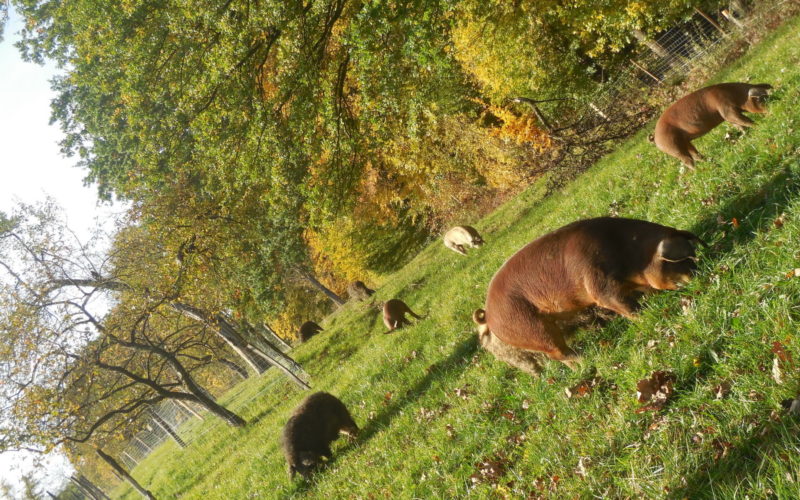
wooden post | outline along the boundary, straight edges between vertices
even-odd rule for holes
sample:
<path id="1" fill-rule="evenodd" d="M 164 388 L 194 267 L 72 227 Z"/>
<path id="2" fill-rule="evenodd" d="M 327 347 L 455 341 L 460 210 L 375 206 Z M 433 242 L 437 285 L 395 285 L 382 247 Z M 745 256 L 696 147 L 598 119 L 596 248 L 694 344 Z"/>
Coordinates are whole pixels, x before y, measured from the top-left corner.
<path id="1" fill-rule="evenodd" d="M 127 460 L 131 463 L 130 467 L 132 468 L 139 464 L 138 463 L 130 454 L 125 451 L 123 451 L 121 455 L 123 456 L 121 457 L 127 457 Z"/>
<path id="2" fill-rule="evenodd" d="M 191 415 L 200 420 L 204 420 L 204 417 L 198 412 L 191 407 L 188 402 L 179 400 L 173 401 L 181 408 L 183 409 Z"/>
<path id="3" fill-rule="evenodd" d="M 135 489 L 145 498 L 149 500 L 156 500 L 152 493 L 147 490 L 138 483 L 115 459 L 102 451 L 102 450 L 96 447 L 96 453 L 107 463 Z"/>
<path id="4" fill-rule="evenodd" d="M 334 292 L 321 283 L 316 278 L 311 272 L 304 270 L 300 270 L 300 275 L 304 278 L 315 288 L 320 291 L 324 294 L 338 307 L 342 307 L 346 302 Z"/>
<path id="5" fill-rule="evenodd" d="M 669 51 L 661 45 L 655 41 L 650 39 L 640 30 L 634 28 L 633 33 L 634 37 L 641 43 L 648 47 L 649 49 L 657 55 L 664 58 L 668 58 L 670 55 Z"/>
<path id="6" fill-rule="evenodd" d="M 716 21 L 703 11 L 698 8 L 699 7 L 694 7 L 694 10 L 705 19 L 724 36 L 727 37 L 728 35 L 720 25 Z"/>
<path id="7" fill-rule="evenodd" d="M 291 350 L 291 346 L 274 331 L 269 324 L 265 323 L 261 323 L 260 328 L 261 333 L 274 343 L 284 352 Z"/>
<path id="8" fill-rule="evenodd" d="M 635 61 L 631 59 L 631 63 L 637 68 L 646 74 L 659 84 L 663 83 L 663 81 L 656 76 L 645 68 L 639 64 Z"/>
<path id="9" fill-rule="evenodd" d="M 743 23 L 734 17 L 730 11 L 724 8 L 721 12 L 724 17 L 730 22 L 740 29 L 744 29 L 745 27 Z"/>
<path id="10" fill-rule="evenodd" d="M 589 101 L 589 107 L 602 118 L 605 120 L 608 120 L 608 116 L 598 107 L 593 103 Z"/>

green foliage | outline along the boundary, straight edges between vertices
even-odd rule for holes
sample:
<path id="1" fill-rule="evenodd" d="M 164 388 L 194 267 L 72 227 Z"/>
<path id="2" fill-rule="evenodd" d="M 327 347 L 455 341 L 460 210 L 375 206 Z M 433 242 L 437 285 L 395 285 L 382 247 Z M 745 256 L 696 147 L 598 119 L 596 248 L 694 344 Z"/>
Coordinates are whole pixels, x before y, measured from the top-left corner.
<path id="1" fill-rule="evenodd" d="M 624 59 L 619 57 L 635 45 L 634 29 L 651 36 L 670 26 L 691 12 L 694 6 L 718 5 L 718 1 L 690 0 L 672 0 L 665 2 L 618 0 L 586 1 L 544 1 L 534 0 L 513 2 L 470 0 L 456 3 L 456 10 L 453 37 L 455 55 L 495 103 L 514 96 L 559 97 L 580 97 L 595 88 L 595 81 L 602 79 L 602 72 L 612 76 Z"/>
<path id="2" fill-rule="evenodd" d="M 245 429 L 229 429 L 211 422 L 199 429 L 204 438 L 183 451 L 167 443 L 133 472 L 160 496 L 198 497 L 353 498 L 385 497 L 454 498 L 576 498 L 741 498 L 798 497 L 797 418 L 781 409 L 781 401 L 799 393 L 790 363 L 780 384 L 771 373 L 774 361 L 797 363 L 800 347 L 796 334 L 800 281 L 795 274 L 800 223 L 800 35 L 800 20 L 794 19 L 733 67 L 718 76 L 716 81 L 768 81 L 776 87 L 768 115 L 755 117 L 757 125 L 742 136 L 724 124 L 697 143 L 708 159 L 695 172 L 679 174 L 679 164 L 647 143 L 645 130 L 561 191 L 544 198 L 544 179 L 475 225 L 488 242 L 464 259 L 434 242 L 378 289 L 376 301 L 399 296 L 427 318 L 392 335 L 384 335 L 378 312 L 365 303 L 350 304 L 324 321 L 325 332 L 293 351 L 312 375 L 313 389 L 333 392 L 347 404 L 363 431 L 354 443 L 335 442 L 332 462 L 309 483 L 288 480 L 278 441 L 281 427 L 304 394 L 270 376 L 249 380 L 222 399 L 257 423 Z M 585 358 L 584 371 L 572 373 L 559 363 L 548 362 L 540 379 L 515 371 L 478 348 L 470 313 L 481 304 L 489 279 L 507 257 L 535 237 L 578 218 L 605 215 L 612 212 L 696 231 L 712 245 L 701 253 L 699 273 L 685 289 L 646 297 L 639 320 L 613 319 L 605 324 L 581 329 L 571 341 Z M 638 381 L 663 368 L 676 374 L 675 390 L 667 405 L 658 411 L 642 411 L 635 394 Z M 604 382 L 581 398 L 564 394 L 592 374 Z M 124 487 L 117 492 L 122 499 L 136 496 Z M 496 464 L 494 474 L 480 463 Z"/>

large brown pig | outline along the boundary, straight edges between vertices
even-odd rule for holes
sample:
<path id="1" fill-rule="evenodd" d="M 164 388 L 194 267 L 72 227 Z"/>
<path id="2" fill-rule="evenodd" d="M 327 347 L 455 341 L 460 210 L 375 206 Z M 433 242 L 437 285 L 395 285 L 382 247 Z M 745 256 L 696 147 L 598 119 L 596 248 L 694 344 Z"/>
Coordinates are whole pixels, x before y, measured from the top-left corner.
<path id="1" fill-rule="evenodd" d="M 695 162 L 703 157 L 690 142 L 705 134 L 726 120 L 741 129 L 752 126 L 755 122 L 741 113 L 745 111 L 755 113 L 765 113 L 764 99 L 771 88 L 770 84 L 723 83 L 703 88 L 685 96 L 666 109 L 657 122 L 654 135 L 650 138 L 660 150 L 679 159 L 690 168 L 694 168 Z"/>
<path id="2" fill-rule="evenodd" d="M 490 333 L 507 346 L 542 353 L 573 368 L 578 357 L 565 341 L 565 325 L 585 308 L 595 305 L 611 310 L 628 318 L 634 318 L 640 293 L 655 290 L 671 290 L 688 281 L 696 266 L 694 243 L 701 241 L 692 233 L 640 220 L 604 217 L 577 221 L 545 235 L 528 244 L 506 261 L 489 283 L 485 310 L 476 310 L 472 318 L 478 323 L 482 344 Z M 488 349 L 502 359 L 498 349 Z"/>
<path id="3" fill-rule="evenodd" d="M 294 477 L 296 473 L 300 473 L 305 479 L 318 465 L 323 462 L 322 457 L 331 458 L 330 443 L 338 438 L 340 431 L 354 438 L 358 432 L 358 428 L 345 406 L 339 399 L 332 395 L 324 392 L 318 392 L 306 397 L 294 411 L 284 427 L 281 442 L 288 465 L 290 477 Z"/>
<path id="4" fill-rule="evenodd" d="M 406 313 L 417 319 L 421 319 L 421 317 L 412 311 L 409 306 L 399 299 L 391 299 L 383 305 L 383 317 L 385 325 L 390 329 L 384 333 L 388 334 L 397 329 L 401 328 L 405 325 L 411 325 L 411 323 L 405 316 Z"/>

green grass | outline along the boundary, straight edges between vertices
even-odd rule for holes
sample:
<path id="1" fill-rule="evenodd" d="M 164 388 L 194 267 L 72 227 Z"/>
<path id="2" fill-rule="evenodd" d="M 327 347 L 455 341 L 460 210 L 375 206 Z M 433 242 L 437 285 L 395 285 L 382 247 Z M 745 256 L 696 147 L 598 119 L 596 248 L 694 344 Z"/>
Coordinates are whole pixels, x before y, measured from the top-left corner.
<path id="1" fill-rule="evenodd" d="M 278 439 L 290 411 L 306 395 L 273 373 L 248 382 L 222 400 L 253 423 L 243 429 L 232 429 L 210 417 L 195 430 L 199 437 L 184 451 L 167 442 L 132 472 L 160 498 L 458 498 L 525 498 L 530 494 L 556 498 L 743 498 L 800 497 L 799 420 L 781 409 L 780 401 L 798 395 L 797 367 L 785 366 L 783 384 L 772 379 L 773 342 L 780 342 L 795 360 L 800 360 L 800 343 L 794 334 L 800 313 L 800 278 L 786 275 L 800 265 L 800 21 L 794 18 L 714 80 L 768 82 L 776 86 L 768 114 L 743 136 L 725 124 L 695 143 L 710 160 L 681 176 L 678 162 L 647 143 L 645 129 L 560 192 L 544 198 L 540 182 L 475 225 L 488 243 L 464 258 L 435 242 L 378 289 L 377 300 L 400 297 L 427 317 L 412 327 L 386 336 L 376 308 L 352 303 L 326 320 L 326 331 L 293 352 L 311 375 L 313 388 L 334 393 L 346 403 L 363 432 L 355 442 L 336 441 L 333 462 L 310 482 L 289 481 Z M 581 329 L 571 342 L 584 356 L 583 372 L 571 372 L 560 363 L 548 362 L 540 379 L 515 370 L 478 348 L 470 314 L 483 303 L 487 283 L 505 259 L 527 242 L 575 219 L 614 213 L 695 231 L 713 245 L 701 253 L 701 269 L 688 288 L 647 297 L 639 320 L 612 319 L 605 326 Z M 674 395 L 662 410 L 637 413 L 636 382 L 656 370 L 672 370 L 677 377 Z M 586 377 L 594 368 L 603 383 L 584 397 L 567 398 L 564 391 Z M 479 462 L 494 461 L 500 474 L 475 480 Z M 116 492 L 120 498 L 138 498 L 125 484 Z M 731 391 L 718 400 L 715 388 L 728 383 Z M 723 139 L 727 131 L 738 137 L 733 143 Z M 784 213 L 782 227 L 773 222 Z"/>

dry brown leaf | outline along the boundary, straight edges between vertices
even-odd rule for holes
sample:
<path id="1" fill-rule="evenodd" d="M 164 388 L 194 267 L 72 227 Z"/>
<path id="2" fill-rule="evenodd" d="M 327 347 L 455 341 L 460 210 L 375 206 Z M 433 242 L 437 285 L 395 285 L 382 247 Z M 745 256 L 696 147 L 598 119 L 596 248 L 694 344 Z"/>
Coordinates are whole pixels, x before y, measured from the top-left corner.
<path id="1" fill-rule="evenodd" d="M 460 388 L 455 389 L 455 395 L 459 397 L 464 400 L 467 400 L 471 394 L 472 393 L 468 390 L 469 386 L 467 385 L 466 387 Z"/>
<path id="2" fill-rule="evenodd" d="M 565 388 L 565 393 L 568 398 L 574 397 L 578 398 L 585 397 L 596 389 L 603 381 L 601 377 L 595 375 L 595 376 L 583 380 L 571 388 Z"/>
<path id="3" fill-rule="evenodd" d="M 673 391 L 673 387 L 676 377 L 673 373 L 659 370 L 653 372 L 649 378 L 640 380 L 637 384 L 637 398 L 638 402 L 643 403 L 651 402 L 651 404 L 636 410 L 638 414 L 643 411 L 656 410 L 661 409 L 666 403 Z"/>
<path id="4" fill-rule="evenodd" d="M 478 470 L 469 477 L 473 487 L 483 483 L 488 483 L 493 485 L 497 484 L 504 474 L 510 462 L 503 452 L 499 452 L 491 457 L 486 457 L 474 465 Z"/>
<path id="5" fill-rule="evenodd" d="M 731 387 L 731 383 L 728 381 L 724 381 L 713 388 L 716 399 L 723 399 L 730 391 Z"/>

